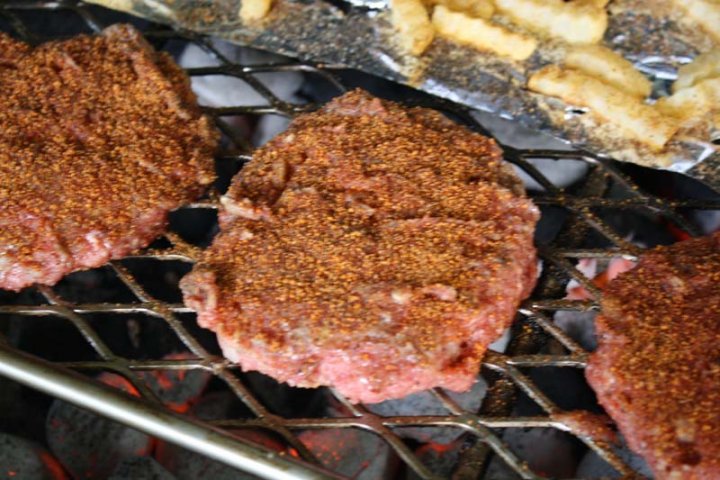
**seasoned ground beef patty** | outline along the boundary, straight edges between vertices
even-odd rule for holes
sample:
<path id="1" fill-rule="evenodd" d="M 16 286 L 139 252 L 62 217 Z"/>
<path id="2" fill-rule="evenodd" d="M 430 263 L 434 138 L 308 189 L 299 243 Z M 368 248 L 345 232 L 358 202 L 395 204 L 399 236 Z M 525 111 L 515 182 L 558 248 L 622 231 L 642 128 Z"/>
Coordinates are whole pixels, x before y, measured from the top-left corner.
<path id="1" fill-rule="evenodd" d="M 494 142 L 454 124 L 429 109 L 405 109 L 356 90 L 333 101 L 319 112 L 297 118 L 288 131 L 261 149 L 234 180 L 220 214 L 222 230 L 193 271 L 181 281 L 186 303 L 197 311 L 200 324 L 215 331 L 226 356 L 248 370 L 257 370 L 291 384 L 306 387 L 330 385 L 354 401 L 377 402 L 437 386 L 466 391 L 473 384 L 485 349 L 510 324 L 519 301 L 528 295 L 536 279 L 536 260 L 532 237 L 539 212 L 523 194 L 515 175 L 504 164 Z"/>
<path id="2" fill-rule="evenodd" d="M 0 288 L 14 290 L 36 283 L 52 285 L 70 271 L 95 267 L 144 246 L 163 231 L 168 211 L 196 198 L 214 178 L 212 155 L 218 138 L 208 119 L 200 114 L 186 77 L 166 54 L 154 52 L 133 27 L 117 24 L 97 36 L 82 36 L 33 48 L 0 34 L 0 230 Z"/>
<path id="3" fill-rule="evenodd" d="M 587 377 L 600 402 L 616 422 L 631 448 L 646 459 L 657 479 L 699 480 L 720 478 L 720 233 L 710 236 L 655 249 L 643 255 L 637 267 L 611 282 L 602 300 L 602 314 L 597 321 L 599 348 L 591 357 L 587 370 Z"/>

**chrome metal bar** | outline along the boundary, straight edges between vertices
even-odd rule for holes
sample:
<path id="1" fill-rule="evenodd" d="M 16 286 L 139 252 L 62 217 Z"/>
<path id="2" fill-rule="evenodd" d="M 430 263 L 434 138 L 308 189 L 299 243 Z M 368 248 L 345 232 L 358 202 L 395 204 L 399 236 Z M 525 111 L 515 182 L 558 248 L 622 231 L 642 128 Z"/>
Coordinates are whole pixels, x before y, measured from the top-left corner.
<path id="1" fill-rule="evenodd" d="M 31 356 L 0 342 L 0 374 L 27 386 L 44 392 L 106 417 L 183 447 L 205 455 L 228 465 L 267 479 L 275 480 L 328 479 L 343 479 L 338 475 L 258 447 L 253 446 L 212 427 L 170 411 L 150 406 L 141 400 L 95 382 L 74 372 Z"/>

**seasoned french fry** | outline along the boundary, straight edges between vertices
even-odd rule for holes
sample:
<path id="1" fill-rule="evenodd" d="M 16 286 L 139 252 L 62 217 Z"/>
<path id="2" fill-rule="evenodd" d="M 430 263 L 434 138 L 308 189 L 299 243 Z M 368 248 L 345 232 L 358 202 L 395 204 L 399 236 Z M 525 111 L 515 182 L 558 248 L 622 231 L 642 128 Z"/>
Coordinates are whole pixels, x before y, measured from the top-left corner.
<path id="1" fill-rule="evenodd" d="M 716 110 L 720 111 L 720 76 L 708 79 L 702 80 L 691 86 L 682 89 L 670 96 L 659 99 L 654 106 L 663 114 L 675 117 L 681 124 L 693 118 L 697 118 L 703 116 L 711 111 Z"/>
<path id="2" fill-rule="evenodd" d="M 437 33 L 441 36 L 460 44 L 466 45 L 482 51 L 490 52 L 517 60 L 523 60 L 529 58 L 537 47 L 537 41 L 529 36 L 513 32 L 501 26 L 493 24 L 486 20 L 478 18 L 473 18 L 465 14 L 452 11 L 441 4 L 434 9 L 432 23 Z"/>
<path id="3" fill-rule="evenodd" d="M 411 54 L 416 56 L 420 55 L 425 51 L 432 41 L 434 37 L 434 32 L 428 12 L 421 0 L 390 0 L 391 14 L 391 20 L 394 27 L 397 31 L 401 46 Z"/>
<path id="4" fill-rule="evenodd" d="M 552 37 L 558 38 L 571 43 L 597 43 L 602 39 L 608 24 L 608 17 L 604 7 L 600 7 L 593 2 L 566 2 L 562 0 L 495 0 L 495 4 L 499 12 L 505 15 L 514 22 L 530 30 Z"/>
<path id="5" fill-rule="evenodd" d="M 691 63 L 683 66 L 679 69 L 677 78 L 672 87 L 674 92 L 690 87 L 704 80 L 716 77 L 720 77 L 720 49 L 702 53 Z"/>
<path id="6" fill-rule="evenodd" d="M 239 15 L 241 20 L 245 23 L 251 23 L 262 19 L 269 13 L 271 6 L 271 0 L 242 0 Z"/>
<path id="7" fill-rule="evenodd" d="M 428 6 L 443 5 L 451 10 L 468 14 L 473 17 L 488 19 L 492 17 L 495 11 L 495 8 L 492 0 L 428 0 Z"/>
<path id="8" fill-rule="evenodd" d="M 600 45 L 585 45 L 571 48 L 566 55 L 564 62 L 566 66 L 580 71 L 605 82 L 625 92 L 642 99 L 650 95 L 652 88 L 652 83 L 641 73 L 635 69 L 632 63 L 608 48 Z"/>
<path id="9" fill-rule="evenodd" d="M 607 6 L 610 0 L 573 0 L 577 3 L 589 4 L 597 7 L 604 8 Z"/>
<path id="10" fill-rule="evenodd" d="M 716 42 L 720 42 L 720 1 L 716 0 L 674 0 L 675 4 L 681 7 L 687 12 L 688 16 L 700 25 Z"/>
<path id="11" fill-rule="evenodd" d="M 652 107 L 643 103 L 636 97 L 621 91 L 595 78 L 575 70 L 563 68 L 556 65 L 549 65 L 531 76 L 528 85 L 532 91 L 559 98 L 569 104 L 587 107 L 596 116 L 610 122 L 624 131 L 626 136 L 646 145 L 654 150 L 661 150 L 679 127 L 676 122 L 666 118 Z"/>

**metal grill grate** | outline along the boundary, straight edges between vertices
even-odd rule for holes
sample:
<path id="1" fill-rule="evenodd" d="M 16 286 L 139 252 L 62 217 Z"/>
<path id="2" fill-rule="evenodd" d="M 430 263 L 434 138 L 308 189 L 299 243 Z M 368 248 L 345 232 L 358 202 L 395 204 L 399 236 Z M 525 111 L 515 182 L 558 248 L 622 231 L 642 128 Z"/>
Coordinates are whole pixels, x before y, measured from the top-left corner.
<path id="1" fill-rule="evenodd" d="M 64 367 L 88 373 L 107 371 L 122 375 L 136 387 L 148 407 L 138 413 L 123 409 L 116 394 L 97 392 L 93 409 L 120 410 L 108 414 L 134 425 L 161 421 L 170 440 L 191 431 L 179 416 L 157 417 L 166 407 L 137 375 L 139 371 L 204 369 L 228 386 L 251 412 L 253 418 L 227 418 L 212 423 L 222 429 L 255 427 L 273 431 L 309 465 L 319 462 L 294 433 L 303 429 L 364 429 L 379 435 L 419 477 L 434 478 L 432 473 L 394 431 L 397 427 L 422 426 L 447 426 L 463 430 L 467 443 L 455 471 L 455 478 L 481 478 L 492 455 L 500 458 L 522 478 L 540 478 L 500 439 L 504 428 L 541 427 L 570 431 L 623 475 L 633 473 L 608 445 L 553 418 L 562 409 L 529 378 L 532 368 L 583 369 L 588 352 L 553 323 L 553 312 L 561 310 L 589 311 L 597 309 L 598 288 L 574 267 L 579 258 L 635 257 L 641 250 L 606 221 L 608 212 L 639 212 L 663 220 L 692 235 L 700 233 L 686 214 L 698 210 L 720 210 L 720 200 L 672 200 L 651 195 L 640 189 L 613 161 L 585 152 L 505 148 L 507 160 L 523 170 L 543 188 L 532 197 L 545 213 L 552 210 L 565 212 L 555 218 L 558 234 L 538 245 L 545 270 L 533 297 L 522 304 L 506 353 L 488 353 L 482 368 L 491 385 L 480 412 L 465 411 L 449 396 L 440 389 L 433 392 L 449 413 L 441 416 L 380 417 L 333 394 L 352 414 L 346 418 L 286 418 L 271 411 L 247 384 L 239 370 L 201 342 L 184 315 L 192 313 L 186 306 L 151 295 L 146 279 L 157 270 L 157 262 L 192 264 L 200 248 L 171 230 L 160 245 L 134 256 L 131 261 L 114 261 L 106 267 L 120 287 L 129 289 L 132 299 L 117 304 L 64 296 L 62 288 L 39 287 L 21 296 L 6 296 L 0 307 L 0 326 L 7 315 L 38 316 L 72 324 L 93 350 L 94 361 L 54 360 L 52 369 L 13 371 L 12 366 L 30 367 L 19 351 L 0 335 L 0 350 L 5 366 L 0 372 L 63 398 L 69 398 L 64 389 L 78 385 L 55 371 Z M 190 76 L 223 75 L 242 80 L 268 101 L 264 106 L 232 105 L 207 110 L 224 134 L 226 150 L 218 156 L 218 165 L 229 165 L 233 171 L 249 159 L 250 145 L 227 118 L 234 116 L 282 115 L 288 118 L 317 107 L 313 104 L 296 105 L 277 98 L 256 74 L 272 72 L 301 71 L 311 82 L 320 78 L 339 94 L 347 89 L 348 73 L 340 68 L 287 61 L 282 63 L 241 65 L 230 62 L 203 36 L 145 24 L 145 36 L 158 48 L 170 41 L 196 44 L 219 61 L 219 66 L 189 69 Z M 179 360 L 158 357 L 140 359 L 124 358 L 113 351 L 87 316 L 140 315 L 161 320 L 178 338 L 191 357 Z M 0 27 L 33 44 L 50 38 L 32 30 L 25 21 L 33 15 L 62 15 L 64 31 L 50 37 L 57 38 L 75 33 L 98 31 L 105 26 L 99 19 L 107 12 L 75 1 L 7 2 L 0 4 Z M 586 162 L 590 169 L 580 184 L 566 190 L 556 186 L 529 161 L 540 158 L 564 162 L 571 160 Z M 415 102 L 449 112 L 472 128 L 486 132 L 468 110 L 448 102 L 414 93 Z M 518 393 L 532 399 L 543 413 L 535 416 L 512 416 L 513 405 Z M 565 286 L 570 279 L 576 280 L 596 298 L 589 301 L 564 300 Z M 217 445 L 199 436 L 194 442 L 182 440 L 185 446 L 235 464 L 239 463 L 213 450 Z M 180 210 L 176 215 L 189 215 L 194 211 L 216 209 L 218 195 L 215 191 L 205 199 Z M 321 473 L 296 468 L 288 478 L 310 478 Z M 271 478 L 280 478 L 281 466 L 272 471 L 273 458 L 266 473 Z M 625 192 L 619 197 L 607 198 L 609 188 Z M 594 237 L 602 248 L 586 246 L 588 237 Z M 89 407 L 84 398 L 74 398 Z"/>

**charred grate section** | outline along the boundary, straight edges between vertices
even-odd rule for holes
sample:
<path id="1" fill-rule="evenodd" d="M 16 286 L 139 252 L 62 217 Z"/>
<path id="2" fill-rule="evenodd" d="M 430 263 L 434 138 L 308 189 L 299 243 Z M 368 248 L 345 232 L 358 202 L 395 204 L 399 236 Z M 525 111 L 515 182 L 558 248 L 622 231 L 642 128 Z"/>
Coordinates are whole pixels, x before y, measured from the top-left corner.
<path id="1" fill-rule="evenodd" d="M 522 479 L 543 478 L 501 439 L 505 429 L 534 427 L 555 429 L 571 433 L 624 476 L 634 473 L 605 440 L 557 416 L 564 410 L 537 385 L 531 374 L 534 369 L 550 368 L 579 370 L 585 367 L 588 351 L 553 322 L 555 311 L 597 311 L 601 289 L 575 267 L 580 259 L 635 258 L 642 249 L 627 236 L 639 228 L 616 225 L 615 218 L 648 219 L 665 226 L 678 237 L 701 234 L 692 217 L 698 211 L 720 211 L 720 197 L 690 198 L 686 195 L 654 194 L 641 188 L 623 166 L 588 152 L 563 150 L 521 149 L 505 146 L 506 158 L 540 186 L 531 196 L 540 207 L 551 232 L 537 241 L 544 272 L 532 297 L 521 306 L 506 353 L 488 353 L 482 371 L 490 384 L 480 411 L 467 411 L 444 390 L 431 392 L 448 413 L 444 415 L 379 416 L 361 405 L 353 405 L 332 391 L 328 394 L 346 414 L 341 416 L 311 415 L 304 417 L 285 415 L 270 407 L 257 384 L 220 356 L 218 347 L 193 325 L 192 312 L 178 301 L 177 281 L 190 267 L 209 238 L 214 222 L 207 221 L 207 239 L 186 238 L 180 220 L 171 222 L 171 230 L 150 248 L 126 260 L 112 262 L 102 269 L 102 282 L 112 282 L 110 298 L 96 298 L 91 281 L 87 290 L 68 287 L 64 281 L 54 288 L 39 287 L 14 295 L 0 296 L 0 319 L 41 317 L 53 322 L 66 322 L 80 334 L 90 353 L 81 354 L 58 347 L 52 356 L 42 351 L 29 351 L 50 360 L 56 368 L 65 367 L 88 374 L 111 372 L 129 380 L 149 408 L 143 415 L 168 409 L 140 376 L 144 371 L 207 371 L 237 397 L 248 413 L 240 418 L 220 418 L 210 423 L 224 430 L 257 428 L 268 431 L 283 441 L 290 453 L 310 465 L 321 465 L 317 457 L 298 437 L 298 431 L 318 429 L 346 432 L 357 428 L 377 434 L 418 478 L 438 478 L 418 457 L 415 450 L 398 435 L 398 429 L 409 427 L 450 427 L 463 431 L 463 446 L 452 478 L 483 478 L 492 459 L 500 459 Z M 217 65 L 187 69 L 191 77 L 221 76 L 239 79 L 264 99 L 264 105 L 224 105 L 205 109 L 224 134 L 223 149 L 216 159 L 224 182 L 250 158 L 252 147 L 233 118 L 272 115 L 290 118 L 320 106 L 314 102 L 298 104 L 278 98 L 263 80 L 262 73 L 301 72 L 309 83 L 322 82 L 333 97 L 349 89 L 353 73 L 337 67 L 288 61 L 250 64 L 232 62 L 205 37 L 123 17 L 119 20 L 137 23 L 151 43 L 161 49 L 171 44 L 195 44 L 215 60 Z M 70 0 L 5 3 L 0 4 L 0 28 L 31 44 L 79 33 L 96 32 L 106 26 L 108 11 Z M 150 318 L 162 324 L 175 349 L 186 353 L 175 359 L 148 350 L 137 356 L 117 353 L 112 340 L 98 328 L 111 316 Z M 534 159 L 584 163 L 588 169 L 582 178 L 564 189 L 554 184 L 537 166 Z M 472 112 L 449 102 L 407 90 L 407 102 L 443 110 L 479 132 L 488 133 Z M 204 199 L 175 212 L 174 217 L 196 220 L 216 210 L 222 184 Z M 0 349 L 11 362 L 24 349 L 0 330 Z M 56 30 L 34 31 L 28 23 L 31 18 L 61 19 Z M 566 300 L 566 286 L 572 279 L 590 294 L 585 300 Z M 514 407 L 520 395 L 534 402 L 538 415 L 516 415 Z M 184 428 L 180 417 L 165 419 L 169 439 Z M 47 390 L 60 392 L 65 385 L 59 377 L 46 374 Z M 110 408 L 116 405 L 113 393 L 96 399 Z M 198 437 L 194 450 L 208 453 L 211 447 Z M 649 172 L 671 182 L 677 174 Z M 162 288 L 175 294 L 158 293 L 157 282 L 171 285 Z M 308 471 L 306 479 L 320 474 Z"/>

